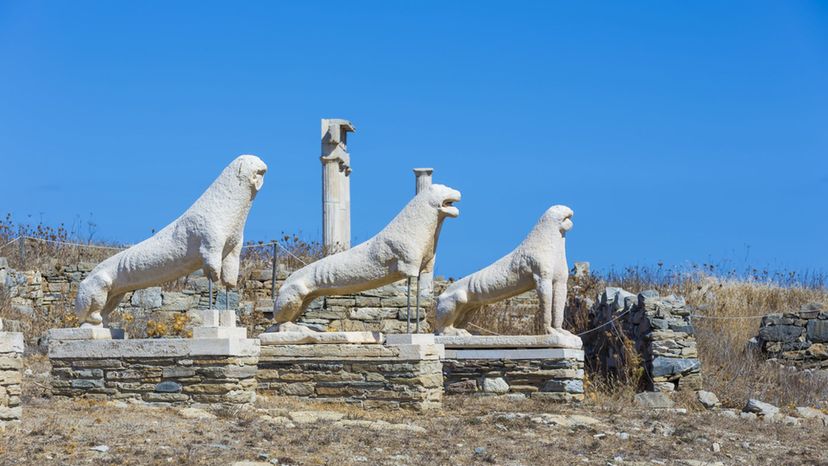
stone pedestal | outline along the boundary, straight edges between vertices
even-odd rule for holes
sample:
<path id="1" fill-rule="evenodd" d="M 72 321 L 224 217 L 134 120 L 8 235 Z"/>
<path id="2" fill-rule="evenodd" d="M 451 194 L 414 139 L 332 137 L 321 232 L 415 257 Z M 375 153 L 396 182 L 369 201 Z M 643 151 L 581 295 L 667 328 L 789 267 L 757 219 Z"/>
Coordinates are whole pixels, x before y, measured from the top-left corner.
<path id="1" fill-rule="evenodd" d="M 154 403 L 181 405 L 246 404 L 255 401 L 256 375 L 259 351 L 259 340 L 242 338 L 205 338 L 177 339 L 150 339 L 116 340 L 110 339 L 68 340 L 50 339 L 48 354 L 52 367 L 52 393 L 56 396 L 108 400 L 123 399 Z"/>
<path id="2" fill-rule="evenodd" d="M 543 335 L 539 336 L 505 336 L 437 337 L 436 342 L 445 344 L 445 356 L 443 362 L 445 394 L 470 394 L 491 395 L 518 394 L 557 401 L 582 401 L 584 397 L 584 353 L 579 342 L 569 342 L 571 347 L 561 347 L 559 337 Z"/>
<path id="3" fill-rule="evenodd" d="M 19 424 L 22 414 L 22 408 L 20 400 L 23 362 L 24 342 L 23 334 L 18 332 L 0 332 L 0 432 L 10 425 Z"/>
<path id="4" fill-rule="evenodd" d="M 298 397 L 313 400 L 356 404 L 364 408 L 385 407 L 422 410 L 440 407 L 442 402 L 442 367 L 440 360 L 443 354 L 443 346 L 435 344 L 431 335 L 408 335 L 413 338 L 399 338 L 385 344 L 382 334 L 367 332 L 340 332 L 320 333 L 315 337 L 301 336 L 297 333 L 294 337 L 275 334 L 261 334 L 262 348 L 257 376 L 260 394 Z"/>

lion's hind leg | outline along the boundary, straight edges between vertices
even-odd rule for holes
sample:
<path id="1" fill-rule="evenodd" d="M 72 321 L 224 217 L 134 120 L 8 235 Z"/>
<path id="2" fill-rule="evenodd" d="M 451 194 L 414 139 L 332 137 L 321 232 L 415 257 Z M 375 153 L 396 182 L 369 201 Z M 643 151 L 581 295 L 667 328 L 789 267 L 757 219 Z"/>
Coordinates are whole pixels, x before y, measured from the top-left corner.
<path id="1" fill-rule="evenodd" d="M 309 290 L 303 283 L 294 283 L 283 285 L 279 292 L 274 309 L 274 319 L 277 324 L 294 321 L 300 316 L 304 308 L 303 306 L 308 296 Z"/>
<path id="2" fill-rule="evenodd" d="M 82 326 L 87 327 L 92 326 L 99 327 L 103 327 L 103 319 L 101 312 L 105 307 L 108 301 L 108 292 L 109 286 L 105 281 L 99 277 L 89 277 L 80 284 L 75 302 L 75 313 Z"/>

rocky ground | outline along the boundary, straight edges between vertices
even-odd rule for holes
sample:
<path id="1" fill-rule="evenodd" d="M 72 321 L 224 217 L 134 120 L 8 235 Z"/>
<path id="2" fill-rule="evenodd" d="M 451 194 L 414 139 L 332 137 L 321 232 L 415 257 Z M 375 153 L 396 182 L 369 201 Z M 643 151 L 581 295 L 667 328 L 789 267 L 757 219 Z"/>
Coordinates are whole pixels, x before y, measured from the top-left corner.
<path id="1" fill-rule="evenodd" d="M 153 407 L 115 402 L 66 401 L 46 397 L 47 376 L 41 368 L 35 367 L 24 380 L 25 417 L 21 427 L 9 429 L 0 441 L 0 464 L 232 464 L 245 461 L 267 464 L 524 464 L 828 464 L 828 431 L 818 411 L 809 419 L 794 410 L 775 417 L 774 423 L 730 410 L 707 410 L 686 396 L 685 408 L 655 410 L 643 408 L 630 401 L 589 400 L 577 407 L 530 400 L 499 398 L 448 397 L 442 411 L 419 413 L 400 411 L 365 411 L 345 406 L 302 403 L 291 399 L 261 398 L 253 408 L 214 412 L 191 408 L 183 409 Z"/>

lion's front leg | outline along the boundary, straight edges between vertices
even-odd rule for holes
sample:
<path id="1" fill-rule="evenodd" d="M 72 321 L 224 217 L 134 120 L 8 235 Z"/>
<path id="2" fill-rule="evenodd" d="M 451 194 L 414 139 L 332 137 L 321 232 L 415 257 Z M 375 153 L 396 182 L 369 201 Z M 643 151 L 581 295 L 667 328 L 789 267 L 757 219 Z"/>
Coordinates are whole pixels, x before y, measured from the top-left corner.
<path id="1" fill-rule="evenodd" d="M 565 277 L 564 279 L 560 279 L 554 282 L 553 287 L 552 327 L 556 329 L 571 335 L 572 334 L 562 329 L 567 298 L 567 282 Z"/>
<path id="2" fill-rule="evenodd" d="M 239 241 L 230 252 L 222 261 L 221 268 L 221 281 L 224 286 L 230 288 L 234 288 L 237 286 L 240 266 L 240 257 L 242 245 L 242 241 Z"/>
<path id="3" fill-rule="evenodd" d="M 554 333 L 555 328 L 553 317 L 553 311 L 554 295 L 555 291 L 553 283 L 551 279 L 535 276 L 536 291 L 539 299 L 539 309 L 541 316 L 541 321 L 542 331 L 547 334 Z"/>
<path id="4" fill-rule="evenodd" d="M 222 257 L 222 247 L 209 243 L 205 242 L 200 247 L 199 251 L 203 264 L 202 268 L 205 276 L 212 282 L 217 282 L 221 280 Z"/>

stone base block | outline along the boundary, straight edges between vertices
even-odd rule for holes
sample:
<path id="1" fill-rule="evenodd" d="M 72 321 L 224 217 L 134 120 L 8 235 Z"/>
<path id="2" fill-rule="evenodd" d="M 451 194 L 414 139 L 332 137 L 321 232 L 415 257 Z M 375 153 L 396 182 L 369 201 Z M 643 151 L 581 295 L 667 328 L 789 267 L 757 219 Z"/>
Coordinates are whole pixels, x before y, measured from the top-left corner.
<path id="1" fill-rule="evenodd" d="M 382 333 L 376 332 L 345 331 L 347 332 L 268 332 L 258 335 L 262 345 L 298 345 L 329 344 L 333 345 L 346 344 L 383 344 L 384 337 Z"/>
<path id="2" fill-rule="evenodd" d="M 0 332 L 0 432 L 9 425 L 19 424 L 22 414 L 22 408 L 20 400 L 23 364 L 24 341 L 22 332 Z"/>
<path id="3" fill-rule="evenodd" d="M 244 327 L 196 327 L 192 329 L 192 334 L 193 338 L 208 338 L 231 339 L 247 339 L 247 329 Z"/>
<path id="4" fill-rule="evenodd" d="M 50 340 L 102 340 L 125 339 L 126 335 L 123 329 L 113 329 L 101 327 L 81 327 L 79 328 L 64 328 L 50 329 L 47 334 Z"/>
<path id="5" fill-rule="evenodd" d="M 485 336 L 481 335 L 461 336 L 453 336 L 441 335 L 436 337 L 436 343 L 442 344 L 447 348 L 458 348 L 462 349 L 477 348 L 560 348 L 581 349 L 583 344 L 580 338 L 574 335 L 561 334 L 535 335 L 507 335 Z"/>
<path id="6" fill-rule="evenodd" d="M 389 346 L 374 344 L 325 344 L 313 345 L 302 344 L 298 345 L 263 345 L 257 377 L 259 394 L 294 396 L 307 399 L 355 404 L 365 408 L 385 407 L 421 410 L 441 407 L 443 386 L 442 365 L 435 353 L 437 348 L 423 349 L 424 345 Z M 418 346 L 417 352 L 405 347 Z M 441 349 L 442 345 L 430 345 Z"/>
<path id="7" fill-rule="evenodd" d="M 582 350 L 555 348 L 546 349 L 447 349 L 443 365 L 445 394 L 474 394 L 487 395 L 522 394 L 533 397 L 557 401 L 581 401 L 584 397 L 584 354 Z"/>
<path id="8" fill-rule="evenodd" d="M 220 404 L 237 405 L 254 402 L 256 395 L 256 378 L 259 349 L 258 340 L 204 339 L 147 339 L 135 340 L 51 341 L 48 354 L 52 365 L 52 394 L 56 396 L 95 399 L 131 399 L 147 402 L 179 405 L 200 404 Z"/>

